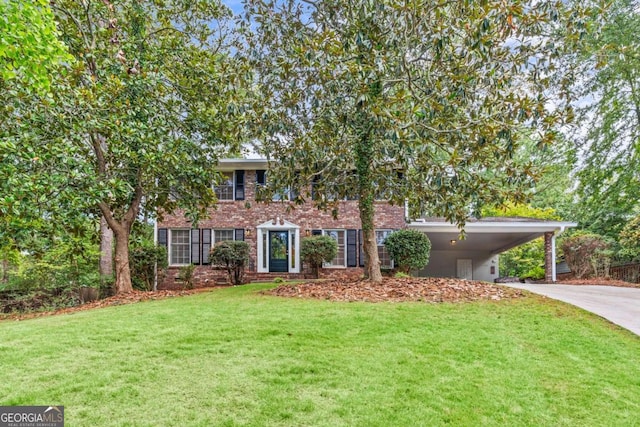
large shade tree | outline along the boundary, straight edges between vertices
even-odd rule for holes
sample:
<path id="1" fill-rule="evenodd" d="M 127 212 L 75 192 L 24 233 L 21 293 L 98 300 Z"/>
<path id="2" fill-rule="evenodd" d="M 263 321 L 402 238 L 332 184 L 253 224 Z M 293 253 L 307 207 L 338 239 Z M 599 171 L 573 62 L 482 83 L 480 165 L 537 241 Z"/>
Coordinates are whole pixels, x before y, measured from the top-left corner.
<path id="1" fill-rule="evenodd" d="M 582 97 L 578 105 L 578 130 L 575 135 L 580 159 L 579 170 L 580 221 L 582 225 L 597 233 L 616 238 L 625 222 L 639 207 L 637 194 L 640 190 L 640 37 L 640 14 L 638 1 L 633 0 L 616 0 L 606 15 L 606 25 L 598 31 L 590 32 L 587 41 L 576 57 L 582 68 L 578 82 Z"/>
<path id="2" fill-rule="evenodd" d="M 463 225 L 472 207 L 510 198 L 521 200 L 533 174 L 528 165 L 515 161 L 513 155 L 518 143 L 516 130 L 530 128 L 532 137 L 541 145 L 553 141 L 554 126 L 563 121 L 564 92 L 556 92 L 555 108 L 550 107 L 551 85 L 566 86 L 571 75 L 558 67 L 557 58 L 577 41 L 585 20 L 582 12 L 559 1 L 502 2 L 493 1 L 385 0 L 277 1 L 247 0 L 245 12 L 250 58 L 257 69 L 262 98 L 256 108 L 255 124 L 265 153 L 277 161 L 269 171 L 273 189 L 299 186 L 298 201 L 311 196 L 306 184 L 313 181 L 318 206 L 336 209 L 338 200 L 357 197 L 362 227 L 366 277 L 376 282 L 381 280 L 374 225 L 374 204 L 378 198 L 401 204 L 407 198 L 413 205 Z"/>
<path id="3" fill-rule="evenodd" d="M 218 157 L 236 149 L 238 139 L 235 130 L 241 119 L 239 100 L 243 98 L 242 83 L 247 70 L 230 54 L 233 40 L 225 23 L 230 17 L 229 11 L 215 0 L 175 1 L 130 0 L 117 2 L 60 0 L 51 4 L 62 39 L 78 62 L 69 73 L 53 82 L 51 98 L 38 99 L 27 106 L 18 99 L 11 99 L 12 108 L 8 116 L 16 129 L 5 137 L 16 146 L 15 177 L 21 172 L 28 184 L 32 176 L 47 183 L 50 191 L 45 199 L 38 193 L 39 200 L 56 206 L 55 214 L 103 216 L 115 237 L 115 286 L 118 293 L 132 290 L 129 263 L 129 238 L 132 226 L 142 213 L 168 212 L 180 208 L 190 217 L 195 219 L 216 201 L 212 186 L 216 178 L 215 166 Z"/>

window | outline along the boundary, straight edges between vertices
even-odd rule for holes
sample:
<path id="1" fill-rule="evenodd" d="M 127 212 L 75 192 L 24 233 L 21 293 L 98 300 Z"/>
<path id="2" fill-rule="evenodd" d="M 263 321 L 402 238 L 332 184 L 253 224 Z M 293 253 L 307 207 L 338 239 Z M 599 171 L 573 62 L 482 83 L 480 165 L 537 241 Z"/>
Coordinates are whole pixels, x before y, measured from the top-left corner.
<path id="1" fill-rule="evenodd" d="M 214 190 L 218 200 L 234 200 L 234 176 L 233 172 L 225 172 L 220 175 L 222 175 L 221 182 L 215 185 Z"/>
<path id="2" fill-rule="evenodd" d="M 382 269 L 383 268 L 393 268 L 393 263 L 384 245 L 385 239 L 394 231 L 390 230 L 375 230 L 378 249 L 378 254 Z"/>
<path id="3" fill-rule="evenodd" d="M 169 249 L 170 255 L 170 265 L 186 265 L 191 263 L 190 240 L 190 230 L 170 230 L 170 245 Z"/>
<path id="4" fill-rule="evenodd" d="M 336 257 L 329 263 L 325 263 L 325 267 L 346 267 L 345 237 L 345 230 L 325 230 L 324 234 L 334 239 L 337 243 L 338 249 Z"/>
<path id="5" fill-rule="evenodd" d="M 219 230 L 213 230 L 214 242 L 214 244 L 219 242 L 226 241 L 234 240 L 234 230 L 232 229 L 226 230 L 228 229 L 221 229 Z"/>

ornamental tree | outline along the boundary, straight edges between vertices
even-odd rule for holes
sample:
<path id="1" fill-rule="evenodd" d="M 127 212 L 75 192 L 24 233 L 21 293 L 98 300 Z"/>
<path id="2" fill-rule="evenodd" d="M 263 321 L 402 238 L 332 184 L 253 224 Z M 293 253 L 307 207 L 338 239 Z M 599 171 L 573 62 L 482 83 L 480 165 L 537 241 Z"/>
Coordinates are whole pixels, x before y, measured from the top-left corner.
<path id="1" fill-rule="evenodd" d="M 566 119 L 563 98 L 556 98 L 556 108 L 549 108 L 554 85 L 563 96 L 570 77 L 556 60 L 577 42 L 584 25 L 583 11 L 558 1 L 505 2 L 501 1 L 378 0 L 285 1 L 246 0 L 247 55 L 256 70 L 261 97 L 255 99 L 255 132 L 267 157 L 278 161 L 270 166 L 269 176 L 274 188 L 297 188 L 296 203 L 312 197 L 307 184 L 313 181 L 317 207 L 337 212 L 339 199 L 357 199 L 363 233 L 366 277 L 376 282 L 382 280 L 375 236 L 374 202 L 379 199 L 402 204 L 407 198 L 417 212 L 442 216 L 463 226 L 470 208 L 505 199 L 521 200 L 534 175 L 531 165 L 514 160 L 518 132 L 525 130 L 540 146 L 552 143 L 555 127 Z"/>
<path id="2" fill-rule="evenodd" d="M 216 199 L 211 185 L 216 179 L 215 165 L 218 157 L 236 151 L 239 139 L 236 129 L 241 120 L 240 107 L 246 70 L 230 53 L 233 43 L 226 25 L 230 12 L 215 0 L 175 1 L 128 0 L 119 2 L 59 0 L 50 4 L 63 41 L 77 62 L 70 71 L 53 82 L 51 98 L 31 99 L 28 106 L 17 97 L 9 98 L 1 117 L 11 126 L 4 139 L 15 146 L 17 153 L 12 152 L 16 187 L 13 191 L 23 190 L 35 180 L 39 180 L 30 196 L 52 207 L 52 219 L 82 215 L 104 217 L 115 238 L 115 285 L 117 293 L 132 291 L 129 261 L 129 238 L 132 226 L 143 214 L 147 217 L 181 208 L 186 215 L 196 221 Z M 40 190 L 48 189 L 47 198 Z"/>

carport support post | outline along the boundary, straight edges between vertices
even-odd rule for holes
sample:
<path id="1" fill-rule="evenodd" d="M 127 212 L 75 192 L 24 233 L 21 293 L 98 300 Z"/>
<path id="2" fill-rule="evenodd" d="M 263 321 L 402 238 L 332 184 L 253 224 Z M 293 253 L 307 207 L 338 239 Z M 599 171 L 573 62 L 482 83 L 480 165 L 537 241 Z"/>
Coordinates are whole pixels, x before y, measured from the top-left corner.
<path id="1" fill-rule="evenodd" d="M 555 245 L 554 232 L 545 232 L 544 236 L 545 260 L 545 283 L 553 283 L 555 280 L 555 267 L 554 263 L 555 261 L 554 257 L 555 253 Z"/>

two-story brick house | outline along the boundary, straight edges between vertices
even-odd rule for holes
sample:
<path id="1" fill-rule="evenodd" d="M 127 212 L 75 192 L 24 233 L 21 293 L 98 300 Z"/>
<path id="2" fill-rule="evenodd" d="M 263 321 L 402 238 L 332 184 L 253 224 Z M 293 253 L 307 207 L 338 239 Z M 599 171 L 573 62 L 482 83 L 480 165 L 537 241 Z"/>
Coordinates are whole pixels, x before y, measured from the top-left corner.
<path id="1" fill-rule="evenodd" d="M 210 209 L 208 218 L 200 221 L 196 228 L 179 212 L 165 216 L 157 225 L 157 241 L 168 248 L 169 266 L 168 276 L 159 283 L 159 288 L 170 288 L 176 285 L 175 280 L 181 266 L 196 264 L 195 281 L 201 287 L 226 278 L 224 271 L 212 269 L 208 261 L 210 249 L 218 242 L 228 240 L 245 240 L 250 246 L 250 262 L 247 271 L 248 279 L 267 279 L 280 276 L 289 278 L 304 277 L 308 271 L 300 258 L 300 242 L 304 237 L 320 234 L 331 236 L 338 243 L 338 254 L 323 270 L 323 276 L 358 277 L 362 275 L 364 262 L 357 200 L 344 200 L 339 202 L 339 214 L 336 220 L 331 213 L 319 210 L 310 202 L 297 206 L 275 199 L 268 203 L 256 202 L 256 190 L 268 180 L 266 159 L 226 159 L 219 162 L 218 169 L 225 174 L 226 180 L 215 188 L 219 200 L 217 209 Z M 531 218 L 487 218 L 480 220 L 470 218 L 465 226 L 466 238 L 460 241 L 458 227 L 440 218 L 431 218 L 408 221 L 405 206 L 394 206 L 383 200 L 375 202 L 375 223 L 379 254 L 383 268 L 392 268 L 392 262 L 382 245 L 386 236 L 393 231 L 407 227 L 423 231 L 431 239 L 431 254 L 428 266 L 415 274 L 427 276 L 454 277 L 492 281 L 499 276 L 499 253 L 541 236 L 545 237 L 545 266 L 547 281 L 555 281 L 555 236 L 577 224 L 569 222 L 540 220 Z"/>
<path id="2" fill-rule="evenodd" d="M 291 209 L 288 203 L 277 200 L 266 203 L 256 201 L 256 192 L 259 186 L 265 184 L 267 161 L 260 159 L 227 159 L 219 161 L 219 169 L 226 177 L 225 182 L 215 188 L 219 200 L 217 208 L 209 210 L 209 218 L 200 221 L 196 228 L 179 212 L 164 217 L 158 224 L 157 238 L 159 244 L 167 246 L 169 259 L 169 272 L 159 287 L 172 287 L 180 266 L 196 264 L 195 279 L 201 285 L 211 284 L 218 277 L 224 277 L 224 272 L 212 269 L 208 261 L 209 250 L 217 243 L 226 240 L 245 240 L 250 246 L 250 261 L 247 273 L 249 278 L 286 277 L 302 277 L 306 270 L 300 258 L 300 240 L 307 236 L 322 234 L 328 235 L 335 239 L 338 245 L 338 255 L 323 269 L 323 275 L 360 276 L 363 271 L 362 237 L 357 200 L 340 200 L 338 219 L 334 218 L 331 213 L 319 210 L 310 202 Z M 404 206 L 393 206 L 384 201 L 378 201 L 375 207 L 375 222 L 379 245 L 379 253 L 383 267 L 391 267 L 391 262 L 382 244 L 386 236 L 392 231 L 406 227 Z"/>

